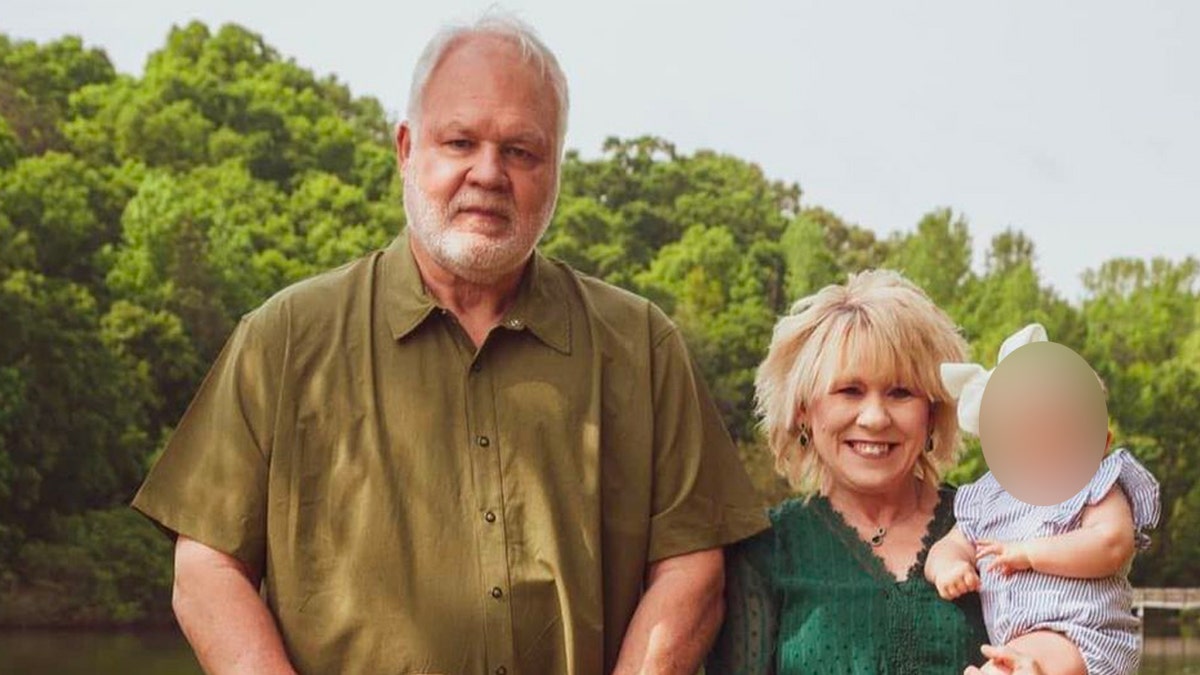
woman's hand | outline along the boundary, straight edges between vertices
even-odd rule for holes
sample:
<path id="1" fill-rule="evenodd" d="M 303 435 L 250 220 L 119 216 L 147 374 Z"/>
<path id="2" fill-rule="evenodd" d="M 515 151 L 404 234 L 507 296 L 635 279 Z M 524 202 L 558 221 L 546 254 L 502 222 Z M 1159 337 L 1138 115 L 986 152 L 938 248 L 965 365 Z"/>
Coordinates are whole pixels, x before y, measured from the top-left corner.
<path id="1" fill-rule="evenodd" d="M 987 540 L 981 540 L 977 543 L 976 552 L 976 562 L 989 555 L 994 556 L 987 567 L 988 571 L 997 571 L 1003 575 L 1008 575 L 1018 571 L 1030 569 L 1032 565 L 1026 548 L 1023 542 L 1002 542 Z"/>
<path id="2" fill-rule="evenodd" d="M 982 668 L 970 666 L 964 671 L 964 675 L 992 675 L 996 674 L 1011 675 L 1045 675 L 1045 672 L 1032 657 L 1006 646 L 983 645 L 980 650 L 989 660 Z"/>
<path id="3" fill-rule="evenodd" d="M 980 580 L 974 565 L 962 560 L 955 560 L 943 564 L 937 571 L 932 581 L 938 592 L 940 597 L 946 600 L 953 600 L 964 594 L 979 590 Z"/>

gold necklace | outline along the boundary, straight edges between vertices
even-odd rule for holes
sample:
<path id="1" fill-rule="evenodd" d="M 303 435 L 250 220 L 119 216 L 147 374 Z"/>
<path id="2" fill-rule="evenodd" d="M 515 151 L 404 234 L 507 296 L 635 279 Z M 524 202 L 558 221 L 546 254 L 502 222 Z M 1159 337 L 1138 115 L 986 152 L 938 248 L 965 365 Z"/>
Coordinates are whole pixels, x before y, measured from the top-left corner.
<path id="1" fill-rule="evenodd" d="M 876 525 L 876 529 L 873 535 L 869 537 L 868 542 L 872 548 L 878 548 L 883 545 L 889 530 L 886 526 Z M 920 511 L 921 502 L 922 484 L 918 480 L 915 484 L 915 497 L 913 513 Z M 895 518 L 892 523 L 893 525 L 903 518 Z"/>
<path id="2" fill-rule="evenodd" d="M 888 531 L 884 526 L 879 526 L 873 536 L 870 537 L 869 542 L 873 548 L 879 548 L 883 543 Z"/>

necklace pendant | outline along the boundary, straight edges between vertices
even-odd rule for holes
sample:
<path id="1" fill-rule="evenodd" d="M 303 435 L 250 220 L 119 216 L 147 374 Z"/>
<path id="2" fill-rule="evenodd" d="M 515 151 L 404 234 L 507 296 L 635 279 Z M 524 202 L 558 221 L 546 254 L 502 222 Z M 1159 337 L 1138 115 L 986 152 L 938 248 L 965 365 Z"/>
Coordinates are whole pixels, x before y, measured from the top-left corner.
<path id="1" fill-rule="evenodd" d="M 870 539 L 871 546 L 876 548 L 882 545 L 886 536 L 887 532 L 886 528 L 882 527 L 879 527 Z"/>

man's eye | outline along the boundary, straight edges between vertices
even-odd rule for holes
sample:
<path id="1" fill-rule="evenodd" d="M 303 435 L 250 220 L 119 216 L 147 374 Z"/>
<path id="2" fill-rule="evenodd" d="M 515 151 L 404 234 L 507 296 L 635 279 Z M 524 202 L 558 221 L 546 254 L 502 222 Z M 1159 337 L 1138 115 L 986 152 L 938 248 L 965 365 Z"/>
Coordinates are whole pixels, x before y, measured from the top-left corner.
<path id="1" fill-rule="evenodd" d="M 463 150 L 471 148 L 471 141 L 466 139 L 453 139 L 446 142 L 446 145 L 455 149 Z"/>
<path id="2" fill-rule="evenodd" d="M 505 149 L 506 153 L 512 157 L 521 160 L 529 160 L 534 158 L 534 154 L 531 152 L 523 148 L 515 146 L 510 146 Z"/>

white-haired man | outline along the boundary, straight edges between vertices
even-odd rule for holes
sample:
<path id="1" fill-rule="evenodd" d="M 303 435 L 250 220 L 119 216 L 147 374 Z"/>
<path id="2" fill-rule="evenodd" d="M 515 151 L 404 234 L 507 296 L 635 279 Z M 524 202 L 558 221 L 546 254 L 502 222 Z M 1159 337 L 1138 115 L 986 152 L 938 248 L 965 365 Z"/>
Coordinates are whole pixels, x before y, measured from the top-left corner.
<path id="1" fill-rule="evenodd" d="M 722 620 L 723 546 L 760 531 L 766 519 L 675 327 L 649 302 L 578 274 L 534 251 L 555 207 L 568 105 L 566 81 L 552 53 L 521 22 L 493 15 L 473 25 L 449 29 L 433 39 L 416 68 L 408 115 L 396 135 L 409 226 L 388 249 L 289 288 L 243 318 L 133 504 L 177 536 L 174 607 L 203 667 L 214 673 L 694 673 Z"/>

